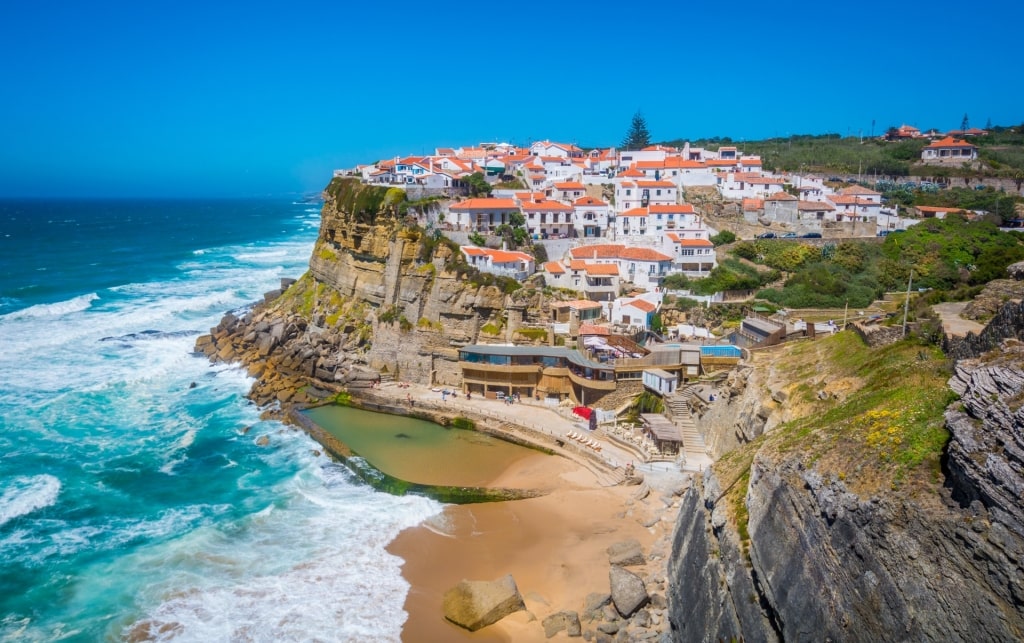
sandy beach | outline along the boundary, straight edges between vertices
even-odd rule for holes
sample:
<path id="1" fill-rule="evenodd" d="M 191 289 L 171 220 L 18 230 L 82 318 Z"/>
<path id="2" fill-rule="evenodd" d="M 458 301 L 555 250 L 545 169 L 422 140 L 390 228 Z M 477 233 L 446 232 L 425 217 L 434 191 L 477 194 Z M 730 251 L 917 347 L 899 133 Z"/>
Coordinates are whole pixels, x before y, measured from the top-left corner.
<path id="1" fill-rule="evenodd" d="M 566 458 L 539 454 L 526 457 L 495 478 L 493 486 L 551 489 L 547 496 L 513 502 L 450 506 L 433 523 L 406 530 L 390 545 L 388 550 L 404 559 L 403 574 L 412 586 L 404 606 L 409 615 L 403 631 L 403 641 L 546 641 L 541 621 L 552 613 L 566 610 L 581 611 L 588 593 L 609 591 L 607 546 L 634 537 L 650 553 L 652 544 L 671 529 L 670 522 L 661 522 L 651 528 L 643 527 L 665 507 L 659 500 L 639 502 L 631 499 L 638 487 L 600 487 L 592 473 Z M 473 634 L 445 621 L 442 611 L 443 594 L 463 579 L 494 580 L 511 572 L 528 609 Z M 569 639 L 564 632 L 549 640 Z"/>

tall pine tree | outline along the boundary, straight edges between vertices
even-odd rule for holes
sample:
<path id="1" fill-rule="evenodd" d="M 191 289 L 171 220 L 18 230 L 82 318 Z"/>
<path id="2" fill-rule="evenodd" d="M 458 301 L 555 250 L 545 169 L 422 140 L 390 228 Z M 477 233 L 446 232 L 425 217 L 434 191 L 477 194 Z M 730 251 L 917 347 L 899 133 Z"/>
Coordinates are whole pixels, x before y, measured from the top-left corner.
<path id="1" fill-rule="evenodd" d="M 650 144 L 650 134 L 647 128 L 646 121 L 639 110 L 634 115 L 629 129 L 626 136 L 620 146 L 621 149 L 628 150 L 636 150 L 644 148 Z"/>

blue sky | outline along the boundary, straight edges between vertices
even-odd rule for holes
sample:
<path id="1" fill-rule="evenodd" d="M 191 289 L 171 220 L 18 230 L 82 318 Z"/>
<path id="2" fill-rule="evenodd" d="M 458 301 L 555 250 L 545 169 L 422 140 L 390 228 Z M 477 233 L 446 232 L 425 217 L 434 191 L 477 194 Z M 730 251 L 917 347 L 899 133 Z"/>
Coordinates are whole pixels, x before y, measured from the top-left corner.
<path id="1" fill-rule="evenodd" d="M 803 2 L 656 3 L 262 2 L 76 2 L 4 2 L 0 11 L 0 196 L 251 196 L 318 190 L 328 182 L 332 168 L 481 141 L 527 142 L 543 138 L 593 146 L 619 143 L 635 110 L 642 109 L 654 140 L 718 135 L 740 140 L 799 133 L 867 133 L 905 122 L 923 128 L 955 129 L 965 111 L 975 126 L 1024 122 L 1024 85 L 1019 76 L 1019 32 L 1024 12 L 1021 2 L 952 3 L 947 0 L 834 4 Z"/>

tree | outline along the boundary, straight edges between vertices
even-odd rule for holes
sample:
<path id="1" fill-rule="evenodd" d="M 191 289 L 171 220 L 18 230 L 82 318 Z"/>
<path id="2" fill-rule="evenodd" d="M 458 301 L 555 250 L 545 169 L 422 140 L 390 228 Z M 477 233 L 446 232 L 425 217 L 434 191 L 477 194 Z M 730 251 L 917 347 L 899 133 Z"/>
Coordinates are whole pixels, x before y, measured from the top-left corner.
<path id="1" fill-rule="evenodd" d="M 470 196 L 474 197 L 479 196 L 489 196 L 493 188 L 487 182 L 483 174 L 479 172 L 476 172 L 471 174 L 464 179 L 469 189 Z"/>
<path id="2" fill-rule="evenodd" d="M 968 115 L 966 112 L 963 116 L 961 126 L 961 133 L 966 132 L 969 128 L 969 120 Z"/>
<path id="3" fill-rule="evenodd" d="M 650 144 L 650 134 L 647 127 L 646 121 L 639 110 L 634 115 L 632 119 L 631 125 L 620 147 L 625 150 L 634 149 L 642 149 Z"/>

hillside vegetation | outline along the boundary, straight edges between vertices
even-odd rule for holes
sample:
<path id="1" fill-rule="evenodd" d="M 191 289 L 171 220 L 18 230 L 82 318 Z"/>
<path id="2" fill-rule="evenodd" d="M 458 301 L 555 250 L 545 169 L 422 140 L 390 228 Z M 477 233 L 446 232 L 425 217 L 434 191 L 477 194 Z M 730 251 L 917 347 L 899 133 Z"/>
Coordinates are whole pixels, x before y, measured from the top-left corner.
<path id="1" fill-rule="evenodd" d="M 735 243 L 728 252 L 735 258 L 725 260 L 705 279 L 688 279 L 678 274 L 665 279 L 668 288 L 689 288 L 699 295 L 724 290 L 759 289 L 756 297 L 789 308 L 819 308 L 866 307 L 886 292 L 905 289 L 913 270 L 913 288 L 949 292 L 980 285 L 1005 276 L 1007 266 L 1024 259 L 1024 235 L 1000 231 L 993 222 L 981 221 L 969 222 L 958 215 L 942 219 L 929 219 L 902 232 L 891 234 L 882 242 L 852 241 L 816 246 L 795 240 L 761 239 Z M 782 285 L 764 288 L 781 277 Z"/>

